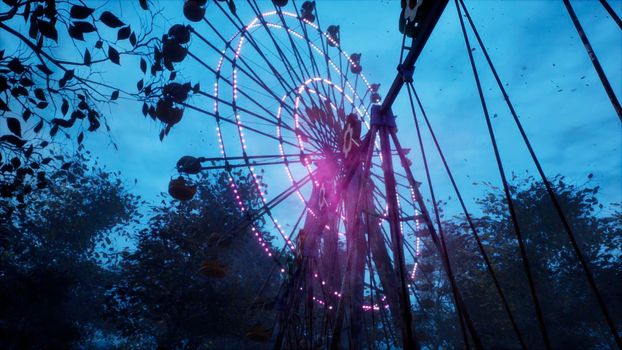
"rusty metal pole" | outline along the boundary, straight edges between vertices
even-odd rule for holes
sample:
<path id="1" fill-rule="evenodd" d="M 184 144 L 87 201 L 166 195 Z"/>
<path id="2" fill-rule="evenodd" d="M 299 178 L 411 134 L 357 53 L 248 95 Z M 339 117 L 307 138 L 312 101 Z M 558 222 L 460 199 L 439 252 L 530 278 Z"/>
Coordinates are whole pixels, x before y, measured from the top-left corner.
<path id="1" fill-rule="evenodd" d="M 396 272 L 399 277 L 399 298 L 401 306 L 402 318 L 402 334 L 404 349 L 419 349 L 419 345 L 413 332 L 410 298 L 407 282 L 403 242 L 403 238 L 399 222 L 399 208 L 397 199 L 395 173 L 393 168 L 391 147 L 390 142 L 390 135 L 396 127 L 395 122 L 395 117 L 390 110 L 381 111 L 380 106 L 373 106 L 371 116 L 371 124 L 379 129 L 379 135 L 382 158 L 382 164 L 385 186 L 386 197 L 388 209 L 388 219 L 390 228 L 393 257 Z"/>

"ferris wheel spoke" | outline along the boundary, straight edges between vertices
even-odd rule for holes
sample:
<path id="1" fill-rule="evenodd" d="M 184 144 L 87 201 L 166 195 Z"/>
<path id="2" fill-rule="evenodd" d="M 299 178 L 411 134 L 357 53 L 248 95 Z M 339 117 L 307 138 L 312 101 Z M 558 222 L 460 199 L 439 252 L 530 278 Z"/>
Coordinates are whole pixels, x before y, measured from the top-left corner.
<path id="1" fill-rule="evenodd" d="M 239 69 L 244 73 L 249 76 L 253 80 L 276 99 L 279 99 L 270 88 L 267 88 L 263 82 L 248 74 L 245 69 Z M 271 114 L 263 105 L 259 103 L 242 90 L 241 93 L 252 102 L 259 107 L 263 109 L 270 114 Z M 208 66 L 204 62 L 195 55 L 191 54 L 191 56 L 197 60 L 205 66 Z M 230 86 L 235 86 L 230 80 L 226 80 L 223 78 Z M 227 103 L 229 105 L 235 107 L 239 106 L 237 104 Z M 234 63 L 237 62 L 228 58 L 226 59 Z M 287 108 L 287 105 L 281 103 L 281 106 Z M 250 112 L 256 116 L 258 114 Z M 256 72 L 252 75 L 256 76 Z M 293 130 L 289 126 L 288 129 Z M 311 97 L 312 98 L 311 94 L 307 94 Z M 204 41 L 208 41 L 206 40 L 203 38 Z M 249 109 L 244 109 L 247 111 Z M 263 119 L 266 120 L 268 119 Z"/>
<path id="2" fill-rule="evenodd" d="M 309 55 L 311 59 L 312 65 L 315 70 L 317 75 L 321 75 L 320 70 L 314 55 L 312 53 L 311 42 L 307 28 L 306 21 L 302 17 L 295 3 L 294 2 L 294 6 L 305 40 L 308 45 Z M 320 39 L 321 49 L 324 54 L 326 69 L 327 78 L 332 81 L 331 73 L 329 64 L 328 51 L 324 45 L 323 34 L 319 28 L 319 24 L 318 29 Z M 316 21 L 318 17 L 316 10 Z"/>
<path id="3" fill-rule="evenodd" d="M 286 189 L 270 200 L 264 203 L 261 208 L 252 213 L 248 213 L 243 223 L 232 229 L 230 233 L 240 232 L 252 224 L 264 215 L 271 215 L 271 212 L 274 208 L 311 181 L 315 172 L 313 172 L 304 176 L 301 180 L 297 181 Z"/>
<path id="4" fill-rule="evenodd" d="M 311 63 L 312 70 L 316 76 L 321 76 L 321 73 L 313 52 L 311 41 L 307 31 L 307 22 L 302 19 L 295 4 L 294 5 L 297 16 L 296 16 L 299 22 L 301 30 L 306 43 Z M 327 49 L 322 45 L 321 50 L 325 59 L 327 75 L 328 79 L 332 81 L 331 76 L 329 64 L 328 53 Z M 317 30 L 322 41 L 323 35 L 318 25 Z M 333 100 L 336 101 L 337 100 L 333 89 Z M 344 87 L 344 86 L 341 80 L 341 86 Z M 343 75 L 340 70 L 340 76 Z M 328 95 L 324 88 L 327 97 Z M 317 47 L 314 48 L 317 49 Z"/>
<path id="5" fill-rule="evenodd" d="M 254 8 L 259 8 L 256 2 L 254 1 L 255 6 L 248 1 L 249 4 L 266 29 L 281 57 L 281 60 L 289 65 L 291 71 L 296 72 L 300 71 L 300 75 L 296 74 L 298 81 L 302 81 L 311 77 L 302 58 L 292 37 L 292 30 L 287 25 L 287 23 L 280 8 L 277 8 L 276 12 L 281 20 L 282 24 L 282 27 L 287 35 L 292 47 L 289 51 L 293 54 L 296 59 L 298 64 L 294 68 L 286 57 L 285 58 L 280 45 L 277 43 L 278 39 L 273 36 L 269 26 L 266 23 L 263 14 Z M 318 84 L 314 82 L 311 84 L 314 85 L 317 91 Z M 326 94 L 326 91 L 322 84 L 319 84 L 325 92 Z M 310 52 L 311 59 L 314 59 L 314 55 Z M 278 24 L 276 27 L 280 27 Z M 303 69 L 306 72 L 302 72 Z"/>
<path id="6" fill-rule="evenodd" d="M 307 44 L 307 47 L 309 51 L 309 56 L 311 60 L 313 70 L 314 70 L 316 75 L 321 75 L 321 74 L 315 59 L 315 55 L 313 55 L 313 51 L 311 47 L 311 40 L 308 34 L 307 27 L 307 22 L 301 19 L 300 15 L 297 16 L 297 18 L 300 23 L 304 36 L 304 40 Z M 330 65 L 337 69 L 328 54 L 328 46 L 324 44 L 324 35 L 322 31 L 318 27 L 312 26 L 317 30 L 319 34 L 322 46 L 321 51 L 325 61 L 326 65 L 327 73 L 329 80 L 333 80 L 331 78 Z M 344 86 L 343 81 L 348 82 L 347 75 L 347 70 L 344 79 L 343 77 L 343 71 L 339 70 L 340 74 L 341 86 Z M 332 94 L 331 99 L 336 102 L 338 100 L 333 89 Z M 325 89 L 323 84 L 319 84 L 327 97 L 330 95 Z M 282 19 L 283 17 L 282 12 L 279 7 L 276 11 Z M 338 46 L 337 49 L 341 60 L 343 53 Z M 360 101 L 359 106 L 363 105 L 365 96 Z M 355 100 L 357 96 L 356 91 L 354 87 L 353 91 L 354 95 Z M 291 39 L 290 30 L 287 30 L 287 33 Z M 287 29 L 286 21 L 282 20 L 284 24 L 283 24 Z M 296 46 L 293 46 L 297 53 L 299 53 Z M 344 98 L 344 94 L 340 93 L 342 99 Z M 321 50 L 315 46 L 314 49 Z M 364 93 L 367 94 L 368 90 Z M 351 89 L 353 87 L 350 85 Z"/>
<path id="7" fill-rule="evenodd" d="M 297 18 L 306 43 L 307 43 L 308 53 L 314 72 L 317 76 L 321 75 L 319 68 L 315 59 L 315 55 L 313 55 L 313 51 L 311 45 L 311 41 L 308 35 L 307 28 L 307 23 L 302 18 L 295 3 L 294 4 L 295 12 Z M 327 66 L 327 76 L 329 80 L 331 79 L 330 72 L 328 68 L 328 63 Z M 322 51 L 326 53 L 326 49 Z"/>
<path id="8" fill-rule="evenodd" d="M 278 44 L 274 44 L 277 49 L 277 54 L 274 53 L 267 45 L 259 43 L 258 45 L 262 47 L 265 51 L 269 53 L 273 56 L 277 57 L 277 61 L 279 61 L 283 63 L 285 71 L 289 77 L 292 85 L 283 86 L 286 84 L 281 84 L 286 91 L 290 91 L 294 90 L 296 86 L 299 82 L 304 81 L 303 77 L 298 75 L 298 70 L 295 68 L 299 68 L 298 66 L 294 66 L 284 55 L 282 51 L 278 46 Z M 266 32 L 273 38 L 269 26 L 265 25 Z M 280 78 L 283 75 L 279 75 Z M 258 18 L 263 18 L 262 16 Z"/>
<path id="9" fill-rule="evenodd" d="M 178 104 L 185 107 L 201 113 L 212 117 L 219 121 L 223 121 L 229 124 L 235 125 L 239 124 L 237 122 L 228 118 L 218 115 L 216 113 L 208 111 L 202 108 L 183 102 Z M 250 127 L 246 126 L 245 129 L 268 138 L 290 145 L 294 147 L 298 147 L 298 145 L 294 143 L 281 139 L 278 137 L 266 132 Z"/>
<path id="10" fill-rule="evenodd" d="M 294 42 L 291 31 L 287 25 L 287 21 L 286 21 L 280 8 L 277 8 L 277 12 L 285 29 L 288 36 L 289 42 L 292 48 L 291 50 L 294 56 L 304 70 L 307 77 L 320 76 L 320 74 L 316 67 L 313 63 L 315 60 L 315 55 L 312 54 L 311 47 L 307 37 L 306 40 L 309 51 L 310 57 L 312 61 L 312 69 L 314 72 L 313 76 L 304 63 L 303 65 L 304 60 L 300 52 Z M 328 96 L 328 92 L 323 84 L 319 84 L 323 91 L 325 96 Z M 316 89 L 318 89 L 318 84 L 313 83 Z M 302 29 L 303 25 L 301 22 L 300 28 Z M 255 0 L 252 1 L 256 3 Z M 334 96 L 334 90 L 333 93 Z"/>
<path id="11" fill-rule="evenodd" d="M 228 156 L 225 160 L 221 157 L 213 157 L 211 158 L 201 157 L 201 162 L 218 162 L 235 160 L 254 159 L 275 159 L 292 157 L 311 156 L 321 156 L 321 153 L 297 153 L 295 154 L 277 154 L 269 155 L 261 154 L 263 155 L 239 156 Z"/>
<path id="12" fill-rule="evenodd" d="M 261 167 L 277 165 L 285 165 L 293 163 L 303 163 L 303 160 L 287 160 L 285 161 L 259 162 L 255 162 L 251 163 L 250 162 L 241 164 L 232 164 L 218 165 L 208 166 L 202 167 L 202 170 L 208 170 L 227 169 L 249 167 Z"/>
<path id="13" fill-rule="evenodd" d="M 279 125 L 279 123 L 277 120 L 277 116 L 267 109 L 264 110 L 271 118 L 266 117 L 251 110 L 250 109 L 238 106 L 237 108 L 241 111 L 253 116 L 274 126 Z M 208 93 L 204 91 L 199 91 L 198 94 L 202 95 L 211 99 L 217 102 L 222 103 L 227 106 L 231 106 L 234 104 L 231 102 L 223 99 Z M 281 126 L 288 130 L 294 131 L 294 128 L 283 122 L 281 122 Z M 258 108 L 263 106 L 258 103 L 257 104 Z"/>
<path id="14" fill-rule="evenodd" d="M 251 97 L 244 91 L 240 91 L 240 95 L 241 94 L 251 101 L 258 107 L 264 110 L 268 115 L 272 116 L 275 120 L 270 119 L 265 117 L 259 117 L 263 120 L 271 123 L 278 126 L 277 117 L 273 113 L 267 109 L 260 103 Z M 199 93 L 216 101 L 225 104 L 229 106 L 233 106 L 233 102 L 227 101 L 203 91 L 200 91 Z M 217 75 L 218 73 L 212 68 L 204 62 L 198 57 L 190 52 L 188 52 L 189 56 L 190 56 L 196 60 L 205 67 L 213 71 L 213 73 Z M 248 113 L 258 118 L 260 115 L 245 108 L 243 110 Z M 232 82 L 229 80 L 221 77 L 221 79 L 231 86 L 234 86 Z M 292 127 L 286 124 L 282 124 L 289 130 L 294 130 Z M 232 122 L 236 124 L 238 122 Z"/>
<path id="15" fill-rule="evenodd" d="M 254 48 L 256 53 L 263 59 L 279 82 L 282 86 L 285 91 L 289 91 L 292 90 L 292 86 L 289 86 L 285 80 L 281 78 L 281 75 L 277 69 L 273 66 L 271 62 L 266 56 L 264 52 L 260 49 L 258 44 L 254 39 L 252 35 L 246 30 L 247 28 L 237 14 L 236 12 L 232 15 L 237 19 L 238 23 L 232 19 L 227 10 L 225 10 L 219 2 L 215 2 L 221 11 L 229 20 L 241 34 L 241 37 L 246 38 L 248 43 Z"/>
<path id="16" fill-rule="evenodd" d="M 340 47 L 341 43 L 338 43 L 336 47 L 337 52 L 339 59 L 339 69 L 341 73 L 340 76 L 340 82 L 342 87 L 345 87 L 345 83 L 349 81 L 347 77 L 349 69 L 349 59 L 348 64 L 345 71 L 345 75 L 342 65 L 342 59 L 343 53 Z M 322 32 L 320 30 L 320 41 L 322 48 L 326 54 L 325 60 L 328 70 L 329 61 L 332 61 L 328 54 L 328 52 L 330 45 L 328 45 L 328 40 L 326 40 Z M 316 14 L 316 20 L 318 24 L 318 28 L 321 28 L 320 22 L 320 18 L 319 14 Z M 343 94 L 341 97 L 343 103 Z M 336 102 L 336 96 L 333 96 L 335 100 Z M 352 91 L 356 91 L 355 87 Z M 344 107 L 342 102 L 341 107 Z M 330 73 L 328 73 L 329 77 L 330 79 Z M 361 101 L 365 98 L 363 97 Z"/>
<path id="17" fill-rule="evenodd" d="M 300 81 L 308 81 L 306 80 L 314 77 L 308 70 L 305 63 L 300 54 L 293 40 L 289 31 L 286 26 L 286 32 L 288 36 L 290 44 L 293 50 L 290 50 L 293 54 L 297 61 L 297 67 L 301 67 L 306 72 L 302 74 L 303 79 Z M 324 84 L 319 83 L 314 80 L 312 80 L 311 84 L 319 97 L 319 90 L 321 89 L 326 97 L 329 97 L 328 93 Z M 305 91 L 310 96 L 312 101 L 314 101 L 309 91 L 306 88 Z M 323 104 L 318 101 L 317 105 L 323 106 Z M 280 14 L 282 19 L 284 17 Z M 315 75 L 316 77 L 319 75 Z"/>
<path id="18" fill-rule="evenodd" d="M 293 236 L 301 222 L 306 212 L 306 210 L 302 210 L 291 230 L 290 234 L 287 237 L 283 243 L 283 245 L 279 251 L 278 255 L 275 255 L 274 259 L 276 263 L 272 268 L 269 274 L 264 283 L 257 294 L 257 295 L 261 295 L 265 289 L 274 274 L 274 271 L 279 267 L 283 266 L 281 259 L 287 250 L 288 244 L 293 238 Z M 285 269 L 281 268 L 280 272 L 283 273 Z M 280 293 L 280 289 L 276 294 L 278 295 Z M 284 287 L 282 283 L 280 288 Z M 306 209 L 306 204 L 304 208 Z"/>
<path id="19" fill-rule="evenodd" d="M 354 86 L 354 87 L 355 92 L 358 85 L 359 77 L 358 73 L 355 77 Z M 350 113 L 353 113 L 355 109 L 355 108 L 354 104 L 351 109 Z"/>
<path id="20" fill-rule="evenodd" d="M 264 15 L 258 10 L 258 6 L 255 2 L 247 1 L 247 2 L 255 14 L 262 24 L 272 41 L 282 61 L 289 65 L 288 74 L 295 74 L 297 78 L 292 78 L 293 82 L 300 81 L 304 81 L 304 74 L 302 71 L 303 66 L 296 67 L 300 70 L 293 69 L 290 62 L 285 56 L 281 48 L 281 45 L 279 45 L 270 28 L 265 20 Z M 288 29 L 285 26 L 285 32 L 290 36 Z M 283 25 L 285 25 L 285 21 L 281 18 Z M 298 58 L 297 56 L 294 57 Z"/>
<path id="21" fill-rule="evenodd" d="M 416 207 L 415 203 L 411 200 L 413 199 L 407 197 L 399 191 L 396 191 L 400 199 L 404 201 L 410 206 L 414 208 Z M 375 193 L 381 198 L 385 200 L 386 200 L 386 197 L 384 193 L 377 188 L 374 188 L 374 193 Z M 372 172 L 372 176 L 375 178 L 383 185 L 385 184 L 384 180 L 380 175 L 373 173 Z M 398 186 L 410 190 L 411 188 L 412 187 L 402 184 L 398 184 Z"/>
<path id="22" fill-rule="evenodd" d="M 238 69 L 274 98 L 279 101 L 279 97 L 274 92 L 259 76 L 247 61 L 247 59 L 241 56 L 237 56 L 237 52 L 232 48 L 230 41 L 225 41 L 224 43 L 227 49 L 232 50 L 235 58 L 232 58 L 226 55 L 226 50 L 222 51 L 217 48 L 217 47 L 195 30 L 191 31 L 203 42 L 214 51 L 218 54 L 222 54 L 222 59 L 226 59 L 229 63 L 234 64 L 239 61 L 246 68 L 236 65 L 234 66 Z M 218 71 L 210 67 L 206 64 L 197 56 L 189 52 L 190 55 L 201 64 L 206 67 L 218 77 L 226 81 L 228 85 L 235 87 L 235 85 L 228 79 L 222 76 L 219 70 Z M 271 72 L 273 78 L 276 78 L 282 86 L 287 83 L 284 82 L 279 74 L 275 74 L 273 69 Z M 214 32 L 218 30 L 208 21 L 205 21 L 213 28 Z M 284 88 L 286 92 L 290 89 Z M 220 38 L 224 39 L 221 35 Z"/>

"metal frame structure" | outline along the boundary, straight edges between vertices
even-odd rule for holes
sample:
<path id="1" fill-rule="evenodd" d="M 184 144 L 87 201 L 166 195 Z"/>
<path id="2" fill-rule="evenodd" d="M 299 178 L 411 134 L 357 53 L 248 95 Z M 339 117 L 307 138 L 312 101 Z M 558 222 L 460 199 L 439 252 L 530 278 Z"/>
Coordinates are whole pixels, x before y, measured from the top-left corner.
<path id="1" fill-rule="evenodd" d="M 215 68 L 204 62 L 198 54 L 188 51 L 188 56 L 217 76 L 214 92 L 194 91 L 214 101 L 213 112 L 184 101 L 178 105 L 214 117 L 222 157 L 181 159 L 177 166 L 180 173 L 192 174 L 204 170 L 224 170 L 229 176 L 229 185 L 244 218 L 220 239 L 227 239 L 250 230 L 281 271 L 283 283 L 277 297 L 278 313 L 271 335 L 258 338 L 271 338 L 275 349 L 316 348 L 374 348 L 378 338 L 410 350 L 421 346 L 413 316 L 414 279 L 410 274 L 406 254 L 415 259 L 413 273 L 417 270 L 418 251 L 409 246 L 402 226 L 414 222 L 414 235 L 428 238 L 440 258 L 443 272 L 449 284 L 465 348 L 484 349 L 453 273 L 415 111 L 415 99 L 418 104 L 460 202 L 472 234 L 515 334 L 523 350 L 526 344 L 473 222 L 469 214 L 413 85 L 413 74 L 416 62 L 448 4 L 448 0 L 411 0 L 402 2 L 403 13 L 409 7 L 416 12 L 422 5 L 410 45 L 406 46 L 406 28 L 396 76 L 381 104 L 376 84 L 369 84 L 361 73 L 360 54 L 347 55 L 340 47 L 339 26 L 331 26 L 325 33 L 320 27 L 314 3 L 306 0 L 299 9 L 293 1 L 295 12 L 287 12 L 280 8 L 288 1 L 273 1 L 275 11 L 263 13 L 255 0 L 246 1 L 256 18 L 246 25 L 228 0 L 228 10 L 216 0 L 216 5 L 237 32 L 228 40 L 213 23 L 203 19 L 225 47 L 220 49 L 197 30 L 191 32 L 221 58 Z M 586 262 L 576 242 L 571 226 L 562 211 L 462 0 L 456 0 L 457 11 L 504 188 L 545 347 L 551 347 L 513 206 L 512 198 L 496 143 L 468 37 L 462 11 L 478 41 L 566 230 L 616 341 L 620 345 L 620 340 Z M 392 106 L 405 84 L 407 88 L 432 201 L 434 218 L 427 209 L 407 156 L 399 141 Z M 293 184 L 269 200 L 264 197 L 254 167 L 285 166 Z M 288 236 L 273 215 L 276 208 L 296 193 L 302 200 L 305 208 Z M 250 189 L 264 201 L 259 207 L 245 206 L 242 185 L 235 180 L 234 169 L 246 169 L 257 185 Z M 251 154 L 247 149 L 245 131 L 279 143 L 280 154 Z M 267 216 L 283 240 L 283 248 L 274 255 L 255 221 Z M 243 125 L 241 114 L 277 128 L 276 135 L 261 129 L 260 124 Z M 285 94 L 277 95 L 256 69 L 261 66 Z M 240 54 L 245 45 L 250 46 L 262 62 L 258 65 Z M 233 146 L 224 136 L 227 127 L 235 131 L 239 144 Z M 278 103 L 277 113 L 262 104 L 260 94 Z M 268 50 L 252 33 L 262 29 L 265 41 L 273 44 L 273 50 Z M 296 178 L 290 168 L 295 163 L 308 171 L 305 176 Z M 610 88 L 595 57 L 593 62 L 609 94 Z M 220 92 L 223 85 L 231 88 L 233 99 L 229 100 Z M 240 86 L 243 77 L 254 87 L 252 94 Z M 582 31 L 568 1 L 564 1 L 578 30 Z M 407 187 L 411 193 L 410 199 L 400 195 L 399 187 Z M 361 136 L 361 126 L 369 116 L 369 131 Z M 365 93 L 357 94 L 359 80 L 365 85 Z M 306 199 L 300 190 L 306 186 L 312 187 Z M 236 148 L 243 155 L 231 156 L 228 148 Z M 384 335 L 378 337 L 376 323 L 382 324 Z M 614 95 L 611 100 L 619 116 L 619 105 Z M 589 53 L 591 48 L 583 34 L 582 39 Z M 277 31 L 285 32 L 287 39 L 279 38 Z M 369 108 L 365 107 L 368 94 L 371 100 Z M 410 215 L 405 214 L 404 207 L 410 207 Z M 233 117 L 222 111 L 230 108 Z M 222 67 L 231 63 L 230 72 Z M 417 298 L 420 310 L 425 309 Z"/>

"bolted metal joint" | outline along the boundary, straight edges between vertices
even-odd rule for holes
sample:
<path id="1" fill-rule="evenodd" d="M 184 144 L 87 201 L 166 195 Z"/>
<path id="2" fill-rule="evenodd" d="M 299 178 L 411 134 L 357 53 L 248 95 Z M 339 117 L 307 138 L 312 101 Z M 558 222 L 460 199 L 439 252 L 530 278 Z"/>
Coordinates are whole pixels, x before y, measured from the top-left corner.
<path id="1" fill-rule="evenodd" d="M 393 113 L 391 107 L 383 110 L 380 105 L 372 105 L 371 110 L 371 126 L 387 126 L 392 128 L 396 128 L 395 116 Z"/>
<path id="2" fill-rule="evenodd" d="M 403 64 L 399 64 L 397 68 L 398 72 L 402 75 L 401 76 L 404 83 L 413 83 L 414 66 L 409 67 L 405 67 Z"/>

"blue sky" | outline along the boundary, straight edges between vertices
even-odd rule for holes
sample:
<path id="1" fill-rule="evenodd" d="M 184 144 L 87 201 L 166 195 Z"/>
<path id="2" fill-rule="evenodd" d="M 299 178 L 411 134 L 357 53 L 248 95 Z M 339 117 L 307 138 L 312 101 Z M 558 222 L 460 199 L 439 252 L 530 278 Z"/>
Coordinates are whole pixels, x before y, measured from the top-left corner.
<path id="1" fill-rule="evenodd" d="M 601 186 L 600 198 L 605 204 L 622 200 L 622 127 L 603 89 L 562 3 L 550 1 L 469 1 L 469 9 L 547 174 L 564 174 L 569 182 L 579 185 L 586 183 L 588 174 L 594 174 L 593 183 Z M 482 181 L 500 186 L 500 181 L 459 26 L 455 7 L 451 1 L 421 56 L 415 71 L 415 84 L 470 209 L 475 212 L 474 199 L 483 192 Z M 163 143 L 157 138 L 161 125 L 143 117 L 138 104 L 122 100 L 109 108 L 111 135 L 97 134 L 87 138 L 86 145 L 109 170 L 120 170 L 129 183 L 139 180 L 132 188 L 151 203 L 160 202 L 159 193 L 165 192 L 176 162 L 182 154 L 219 156 L 214 122 L 205 116 L 188 112 Z M 348 52 L 362 52 L 364 73 L 370 81 L 380 83 L 382 95 L 394 79 L 401 38 L 397 28 L 399 1 L 347 1 L 319 0 L 318 10 L 322 26 L 340 24 L 342 48 Z M 573 1 L 575 9 L 618 96 L 622 100 L 622 33 L 597 1 Z M 536 175 L 524 146 L 478 49 L 475 53 L 493 120 L 506 170 Z M 393 109 L 398 118 L 399 136 L 406 147 L 413 147 L 416 142 L 407 94 L 401 93 Z M 426 145 L 438 199 L 453 195 L 441 164 L 426 133 Z M 179 1 L 160 1 L 164 18 L 157 18 L 156 23 L 163 32 L 172 24 L 185 23 Z M 134 63 L 105 76 L 107 80 L 129 90 L 135 89 L 136 79 L 126 79 L 138 65 Z M 210 87 L 214 77 L 208 72 L 184 65 L 179 77 L 201 82 L 202 87 Z M 123 7 L 110 4 L 128 22 L 138 22 L 135 5 Z M 276 188 L 288 182 L 285 172 L 268 176 L 267 182 Z M 227 24 L 213 5 L 208 8 L 208 17 L 224 29 Z M 421 182 L 423 175 L 418 152 L 411 152 L 415 174 Z M 197 51 L 206 62 L 216 66 L 217 57 L 209 52 Z M 252 19 L 242 1 L 238 1 L 240 16 L 247 21 Z M 610 1 L 615 10 L 622 15 L 622 1 Z M 205 25 L 198 28 L 207 38 L 215 38 Z M 288 214 L 295 210 L 290 207 L 283 213 L 284 221 L 297 219 Z M 211 106 L 211 101 L 204 99 L 193 103 Z M 259 1 L 260 6 L 271 8 L 269 1 Z M 110 137 L 118 145 L 118 152 L 111 146 Z M 455 213 L 455 207 L 449 206 L 450 214 Z"/>

